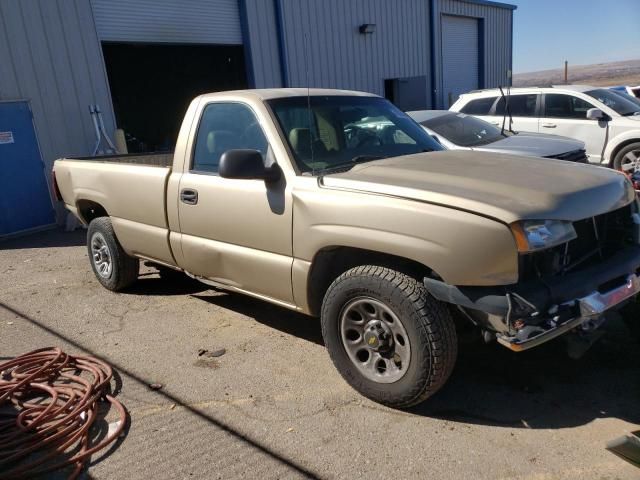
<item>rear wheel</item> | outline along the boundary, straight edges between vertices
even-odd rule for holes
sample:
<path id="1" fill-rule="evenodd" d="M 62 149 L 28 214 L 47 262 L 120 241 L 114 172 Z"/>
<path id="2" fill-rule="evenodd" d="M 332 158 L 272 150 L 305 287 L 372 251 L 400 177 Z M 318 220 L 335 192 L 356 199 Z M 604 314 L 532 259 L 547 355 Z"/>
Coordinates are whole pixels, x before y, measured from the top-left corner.
<path id="1" fill-rule="evenodd" d="M 126 254 L 116 238 L 111 221 L 108 217 L 100 217 L 91 221 L 88 228 L 87 241 L 88 253 L 93 271 L 100 283 L 106 288 L 113 291 L 119 291 L 129 286 L 137 280 L 139 271 L 139 260 Z"/>
<path id="2" fill-rule="evenodd" d="M 404 408 L 420 403 L 441 388 L 452 372 L 457 354 L 457 341 L 454 323 L 444 305 L 431 297 L 420 282 L 400 272 L 377 266 L 360 266 L 347 271 L 335 280 L 329 288 L 323 301 L 321 320 L 324 340 L 334 365 L 349 384 L 360 393 L 377 402 L 393 407 Z"/>
<path id="3" fill-rule="evenodd" d="M 639 170 L 640 170 L 640 142 L 635 142 L 628 145 L 621 149 L 616 155 L 613 161 L 613 167 L 618 170 L 628 174 L 632 174 Z"/>

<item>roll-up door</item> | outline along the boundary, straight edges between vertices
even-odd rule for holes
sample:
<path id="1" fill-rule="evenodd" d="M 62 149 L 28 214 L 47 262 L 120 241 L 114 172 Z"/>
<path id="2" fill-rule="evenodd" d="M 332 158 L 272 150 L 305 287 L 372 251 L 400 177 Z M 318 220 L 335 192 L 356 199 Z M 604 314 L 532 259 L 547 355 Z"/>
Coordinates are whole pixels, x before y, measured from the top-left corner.
<path id="1" fill-rule="evenodd" d="M 238 6 L 238 0 L 91 0 L 98 34 L 100 41 L 156 43 L 178 43 L 236 45 L 242 44 L 242 39 Z"/>
<path id="2" fill-rule="evenodd" d="M 442 43 L 443 101 L 444 107 L 449 108 L 459 95 L 478 88 L 479 84 L 479 32 L 478 19 L 465 17 L 442 15 Z"/>

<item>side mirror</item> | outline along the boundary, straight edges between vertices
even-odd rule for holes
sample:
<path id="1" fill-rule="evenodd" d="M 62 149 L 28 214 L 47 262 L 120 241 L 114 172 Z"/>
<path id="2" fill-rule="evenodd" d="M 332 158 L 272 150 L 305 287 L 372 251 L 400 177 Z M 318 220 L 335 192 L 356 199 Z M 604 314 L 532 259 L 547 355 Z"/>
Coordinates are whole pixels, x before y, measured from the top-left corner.
<path id="1" fill-rule="evenodd" d="M 267 167 L 264 162 L 262 155 L 259 151 L 250 149 L 235 149 L 226 151 L 222 155 L 219 164 L 218 173 L 222 178 L 239 179 L 260 179 L 266 182 L 275 182 L 281 178 L 281 170 L 277 164 Z"/>
<path id="2" fill-rule="evenodd" d="M 586 114 L 586 118 L 592 120 L 604 120 L 606 116 L 603 111 L 597 108 L 591 108 L 587 110 Z"/>

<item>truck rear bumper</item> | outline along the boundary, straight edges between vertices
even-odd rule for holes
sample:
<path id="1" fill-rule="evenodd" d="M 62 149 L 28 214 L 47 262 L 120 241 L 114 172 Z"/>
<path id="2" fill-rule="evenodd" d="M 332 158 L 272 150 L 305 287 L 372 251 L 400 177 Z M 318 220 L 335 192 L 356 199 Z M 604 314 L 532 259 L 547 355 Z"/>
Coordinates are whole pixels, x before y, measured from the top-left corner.
<path id="1" fill-rule="evenodd" d="M 498 342 L 518 352 L 539 345 L 579 326 L 585 328 L 598 324 L 598 318 L 606 311 L 616 306 L 640 292 L 640 247 L 634 246 L 625 249 L 601 263 L 570 274 L 526 283 L 497 287 L 457 287 L 426 277 L 424 283 L 429 292 L 437 299 L 468 309 L 475 310 L 499 319 L 504 328 L 495 328 L 495 321 L 488 327 L 496 331 Z"/>

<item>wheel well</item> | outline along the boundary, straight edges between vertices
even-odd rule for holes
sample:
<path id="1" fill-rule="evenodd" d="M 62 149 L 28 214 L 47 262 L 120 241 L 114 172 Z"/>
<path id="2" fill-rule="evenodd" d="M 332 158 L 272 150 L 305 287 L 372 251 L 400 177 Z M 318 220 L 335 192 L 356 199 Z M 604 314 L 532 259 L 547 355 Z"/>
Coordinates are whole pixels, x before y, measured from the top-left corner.
<path id="1" fill-rule="evenodd" d="M 319 316 L 323 299 L 330 284 L 341 274 L 354 267 L 362 265 L 372 265 L 390 268 L 420 280 L 426 276 L 433 275 L 433 271 L 426 266 L 413 260 L 389 254 L 368 250 L 349 247 L 336 246 L 325 248 L 318 252 L 313 259 L 307 286 L 308 302 L 311 312 L 314 316 Z"/>
<path id="2" fill-rule="evenodd" d="M 77 207 L 78 213 L 82 220 L 88 225 L 92 220 L 96 218 L 105 216 L 109 216 L 105 208 L 101 205 L 96 202 L 88 200 L 79 200 L 77 203 Z"/>
<path id="3" fill-rule="evenodd" d="M 609 164 L 610 167 L 613 168 L 615 158 L 620 151 L 621 150 L 627 146 L 634 143 L 640 143 L 640 138 L 626 140 L 615 147 L 611 154 Z"/>

